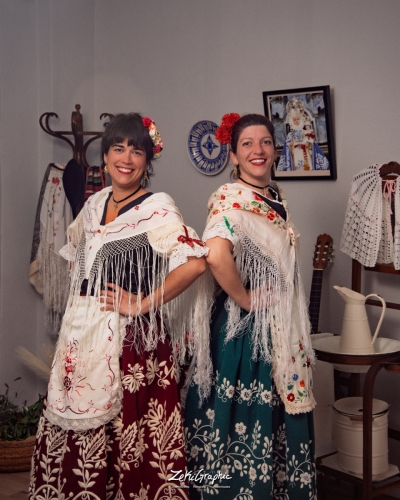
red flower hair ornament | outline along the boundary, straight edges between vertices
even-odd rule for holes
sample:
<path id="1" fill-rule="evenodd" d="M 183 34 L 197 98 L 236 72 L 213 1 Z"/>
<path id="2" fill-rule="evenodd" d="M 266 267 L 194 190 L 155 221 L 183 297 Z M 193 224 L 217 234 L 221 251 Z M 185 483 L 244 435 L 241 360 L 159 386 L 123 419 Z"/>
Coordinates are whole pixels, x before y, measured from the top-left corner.
<path id="1" fill-rule="evenodd" d="M 221 125 L 217 129 L 215 133 L 216 138 L 220 144 L 227 144 L 231 143 L 232 135 L 232 130 L 235 123 L 240 119 L 240 115 L 236 113 L 225 114 L 222 118 Z"/>
<path id="2" fill-rule="evenodd" d="M 163 148 L 163 143 L 159 132 L 156 127 L 155 122 L 151 118 L 147 117 L 143 117 L 142 122 L 143 126 L 148 130 L 150 137 L 153 143 L 153 150 L 154 158 L 160 158 Z"/>

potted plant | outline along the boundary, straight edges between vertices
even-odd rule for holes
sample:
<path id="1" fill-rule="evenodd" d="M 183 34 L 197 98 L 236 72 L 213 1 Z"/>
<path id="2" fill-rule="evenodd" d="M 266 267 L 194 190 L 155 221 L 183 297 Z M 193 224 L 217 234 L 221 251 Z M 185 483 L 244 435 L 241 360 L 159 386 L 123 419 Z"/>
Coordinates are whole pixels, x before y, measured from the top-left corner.
<path id="1" fill-rule="evenodd" d="M 26 400 L 22 405 L 18 404 L 19 395 L 16 391 L 11 398 L 10 393 L 10 387 L 5 383 L 6 388 L 5 393 L 0 395 L 0 471 L 25 471 L 30 469 L 30 464 L 33 451 L 38 424 L 42 409 L 44 397 L 39 395 L 39 400 L 27 407 Z M 15 381 L 21 380 L 19 376 Z"/>

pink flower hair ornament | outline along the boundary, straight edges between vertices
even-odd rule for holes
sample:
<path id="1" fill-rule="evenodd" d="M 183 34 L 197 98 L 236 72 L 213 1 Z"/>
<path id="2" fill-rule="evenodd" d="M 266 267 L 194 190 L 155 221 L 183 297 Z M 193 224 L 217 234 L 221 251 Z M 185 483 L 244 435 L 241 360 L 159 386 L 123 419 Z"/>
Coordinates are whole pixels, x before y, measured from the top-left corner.
<path id="1" fill-rule="evenodd" d="M 215 133 L 216 138 L 220 144 L 230 144 L 232 137 L 232 130 L 235 123 L 240 119 L 240 115 L 236 113 L 227 113 L 222 118 L 221 125 L 217 129 Z"/>
<path id="2" fill-rule="evenodd" d="M 148 131 L 151 139 L 153 143 L 153 150 L 154 158 L 156 159 L 160 157 L 163 149 L 163 143 L 159 132 L 156 127 L 155 122 L 151 118 L 147 117 L 143 117 L 142 120 L 143 125 Z"/>

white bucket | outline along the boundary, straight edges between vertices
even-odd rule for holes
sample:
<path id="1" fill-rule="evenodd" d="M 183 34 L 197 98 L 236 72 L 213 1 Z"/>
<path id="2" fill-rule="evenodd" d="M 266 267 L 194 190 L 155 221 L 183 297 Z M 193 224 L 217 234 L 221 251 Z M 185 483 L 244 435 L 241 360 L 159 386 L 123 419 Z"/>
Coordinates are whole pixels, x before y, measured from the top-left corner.
<path id="1" fill-rule="evenodd" d="M 333 434 L 333 439 L 337 447 L 338 455 L 337 454 L 338 465 L 345 471 L 352 474 L 363 474 L 363 397 L 348 397 L 335 402 L 333 406 L 334 411 Z M 385 473 L 389 470 L 388 453 L 388 417 L 389 405 L 384 401 L 373 399 L 372 445 L 372 475 L 376 475 Z"/>

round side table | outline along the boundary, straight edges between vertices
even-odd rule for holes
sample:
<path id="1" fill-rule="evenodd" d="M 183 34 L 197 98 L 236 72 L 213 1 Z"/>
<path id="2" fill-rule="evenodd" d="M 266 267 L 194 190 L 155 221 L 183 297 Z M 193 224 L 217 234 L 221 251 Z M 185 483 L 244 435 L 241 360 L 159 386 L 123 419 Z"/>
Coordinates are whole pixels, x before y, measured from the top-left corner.
<path id="1" fill-rule="evenodd" d="M 400 478 L 381 487 L 372 486 L 372 404 L 375 379 L 380 370 L 385 367 L 389 371 L 400 372 L 400 341 L 378 337 L 374 345 L 376 352 L 372 354 L 344 354 L 339 351 L 340 336 L 329 336 L 318 339 L 318 333 L 313 338 L 313 346 L 318 360 L 334 364 L 356 366 L 370 366 L 367 372 L 364 384 L 363 395 L 363 476 L 362 480 L 345 472 L 334 471 L 322 463 L 322 458 L 317 460 L 317 469 L 328 474 L 337 476 L 361 487 L 363 492 L 362 500 L 371 500 L 378 492 L 382 493 L 396 489 L 400 487 Z"/>

